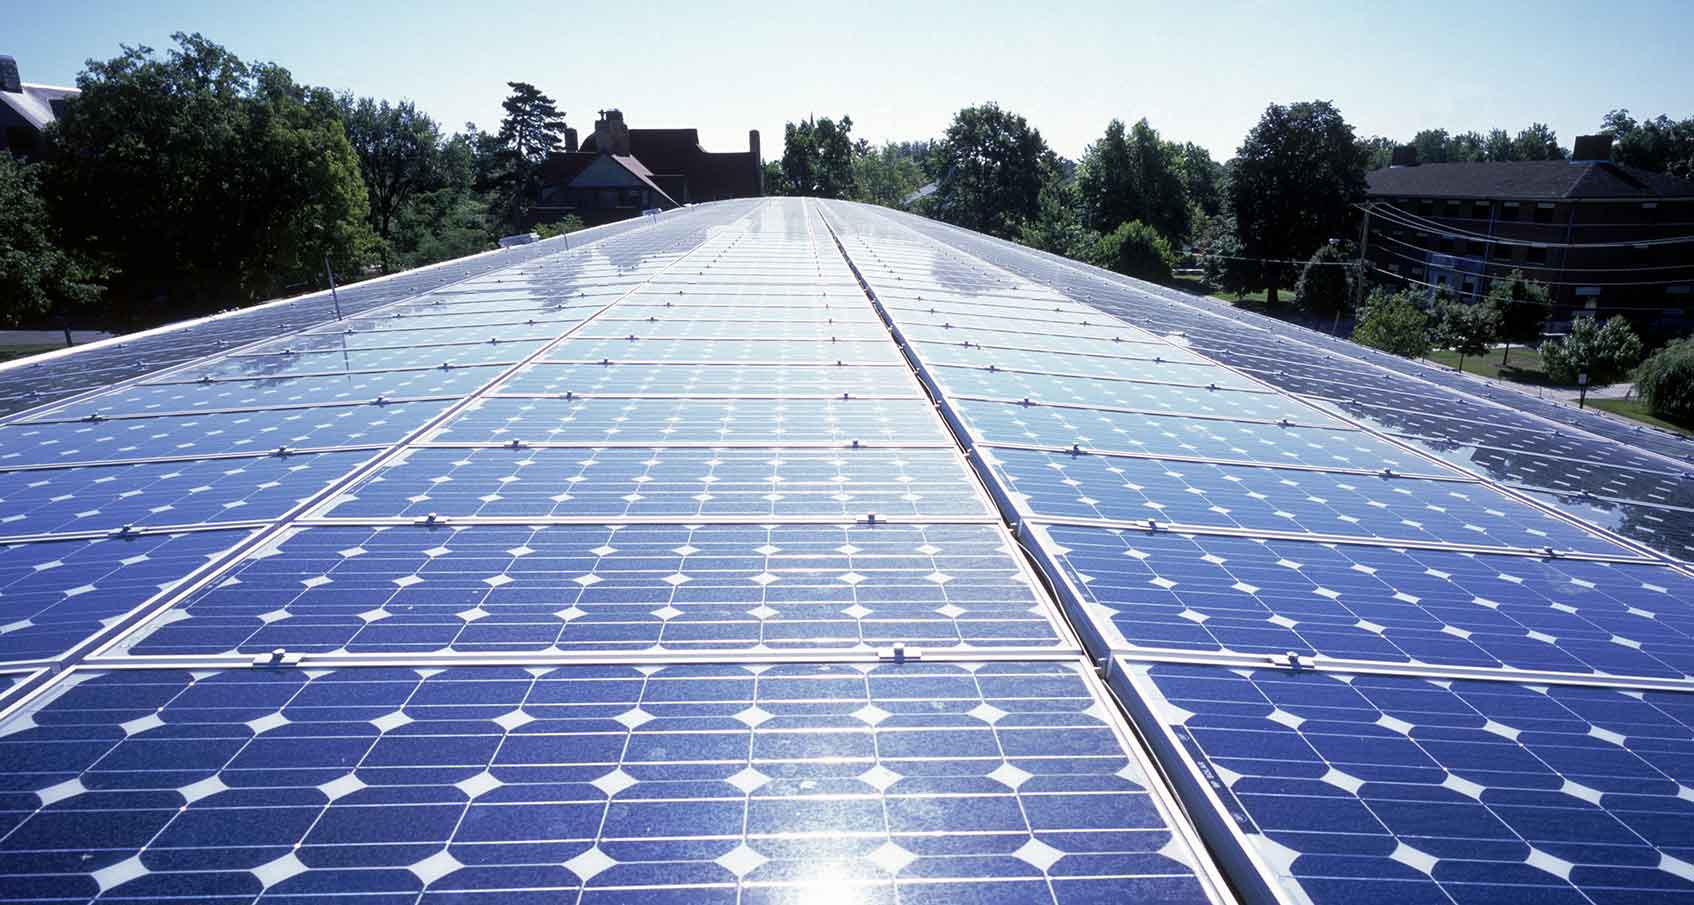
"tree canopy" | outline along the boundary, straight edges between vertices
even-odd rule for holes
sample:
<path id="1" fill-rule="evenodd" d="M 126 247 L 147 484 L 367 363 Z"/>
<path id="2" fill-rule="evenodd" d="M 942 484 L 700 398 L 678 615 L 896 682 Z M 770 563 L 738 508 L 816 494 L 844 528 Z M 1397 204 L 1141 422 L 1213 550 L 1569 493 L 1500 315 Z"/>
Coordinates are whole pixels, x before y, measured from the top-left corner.
<path id="1" fill-rule="evenodd" d="M 937 192 L 931 197 L 929 211 L 944 221 L 1002 238 L 1013 238 L 1024 223 L 1039 215 L 1041 188 L 1058 161 L 1039 132 L 1022 117 L 989 103 L 960 110 L 932 153 L 932 166 L 937 176 Z"/>
<path id="2" fill-rule="evenodd" d="M 39 187 L 39 164 L 26 165 L 14 161 L 10 155 L 0 151 L 0 324 L 9 325 L 97 300 L 102 288 L 92 267 L 79 255 L 63 248 L 50 223 L 48 209 Z"/>
<path id="3" fill-rule="evenodd" d="M 1121 120 L 1111 120 L 1103 137 L 1089 146 L 1078 165 L 1077 182 L 1086 226 L 1105 233 L 1128 221 L 1142 221 L 1166 236 L 1180 241 L 1187 238 L 1190 230 L 1189 198 L 1184 177 L 1184 148 L 1162 140 L 1144 117 L 1127 130 Z"/>
<path id="4" fill-rule="evenodd" d="M 349 141 L 358 157 L 367 192 L 371 226 L 384 242 L 392 239 L 396 216 L 414 195 L 440 187 L 443 178 L 441 155 L 442 136 L 438 124 L 409 101 L 401 101 L 397 104 L 344 94 L 338 98 L 341 119 Z"/>
<path id="5" fill-rule="evenodd" d="M 784 151 L 780 166 L 781 184 L 779 193 L 827 198 L 848 198 L 854 190 L 856 149 L 851 138 L 852 121 L 850 116 L 844 116 L 838 121 L 827 117 L 786 123 Z"/>
<path id="6" fill-rule="evenodd" d="M 1364 197 L 1365 185 L 1363 167 L 1352 130 L 1336 107 L 1324 100 L 1269 106 L 1241 146 L 1231 174 L 1230 195 L 1243 254 L 1265 260 L 1255 277 L 1255 288 L 1264 287 L 1273 305 L 1279 288 L 1286 285 L 1287 268 L 1279 260 L 1306 257 L 1340 231 L 1349 218 L 1349 206 Z"/>
<path id="7" fill-rule="evenodd" d="M 367 259 L 376 239 L 369 225 L 369 201 L 358 158 L 344 131 L 336 102 L 330 91 L 297 85 L 287 70 L 270 63 L 248 64 L 202 36 L 176 34 L 176 47 L 161 57 L 148 47 L 126 47 L 114 60 L 92 61 L 77 81 L 82 93 L 50 132 L 55 157 L 50 184 L 64 239 L 115 268 L 111 296 L 135 318 L 158 302 L 201 308 L 275 296 L 287 285 L 316 280 L 326 256 L 339 268 L 354 269 Z"/>
<path id="8" fill-rule="evenodd" d="M 1612 159 L 1616 162 L 1670 175 L 1683 179 L 1694 180 L 1694 117 L 1674 120 L 1662 114 L 1657 117 L 1637 122 L 1626 109 L 1617 109 L 1608 113 L 1603 120 L 1602 133 L 1613 136 Z"/>

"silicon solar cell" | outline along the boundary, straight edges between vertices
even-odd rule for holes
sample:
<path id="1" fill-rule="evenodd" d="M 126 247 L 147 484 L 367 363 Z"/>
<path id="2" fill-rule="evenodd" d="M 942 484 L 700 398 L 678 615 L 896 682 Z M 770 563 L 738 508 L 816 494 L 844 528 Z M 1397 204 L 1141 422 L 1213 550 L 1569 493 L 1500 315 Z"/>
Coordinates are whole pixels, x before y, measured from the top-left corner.
<path id="1" fill-rule="evenodd" d="M 335 402 L 369 402 L 380 396 L 390 399 L 425 397 L 459 397 L 494 379 L 506 369 L 502 365 L 442 369 L 436 368 L 402 371 L 377 371 L 301 377 L 221 379 L 215 382 L 143 383 L 123 390 L 77 402 L 23 419 L 28 422 L 84 419 L 94 414 L 103 417 L 181 413 L 209 410 L 259 408 Z"/>
<path id="2" fill-rule="evenodd" d="M 921 391 L 907 368 L 897 365 L 761 365 L 710 364 L 679 365 L 606 364 L 535 362 L 502 384 L 502 394 L 542 393 L 674 395 L 678 394 L 715 395 L 893 395 L 918 396 Z"/>
<path id="3" fill-rule="evenodd" d="M 1292 652 L 1336 658 L 1681 679 L 1694 676 L 1694 579 L 1662 566 L 1350 545 L 1051 526 L 1039 529 L 1050 541 L 1058 571 L 1068 579 L 1082 607 L 1078 615 L 1108 649 L 1152 648 L 1276 655 Z"/>
<path id="4" fill-rule="evenodd" d="M 768 399 L 704 400 L 654 398 L 565 400 L 558 398 L 519 399 L 494 397 L 480 401 L 437 430 L 430 439 L 439 442 L 545 442 L 565 444 L 591 444 L 599 442 L 661 443 L 819 443 L 836 445 L 879 442 L 896 444 L 949 442 L 927 403 L 919 399 L 775 400 Z"/>
<path id="5" fill-rule="evenodd" d="M 1003 449 L 993 451 L 989 462 L 1007 490 L 1033 514 L 1085 519 L 1148 520 L 1184 525 L 1444 543 L 1617 554 L 1624 552 L 1617 545 L 1513 500 L 1481 484 L 1379 475 L 1338 474 L 1329 472 Z"/>
<path id="6" fill-rule="evenodd" d="M 206 531 L 185 533 L 0 545 L 0 661 L 9 662 L 57 658 L 116 623 L 121 617 L 180 582 L 247 535 L 240 531 Z"/>
<path id="7" fill-rule="evenodd" d="M 520 450 L 501 448 L 411 450 L 338 498 L 324 514 L 339 517 L 442 516 L 535 517 L 566 516 L 631 517 L 761 516 L 858 518 L 873 512 L 882 517 L 964 517 L 989 515 L 982 493 L 951 449 L 882 449 L 834 450 L 765 448 L 673 449 L 669 448 L 547 448 Z"/>
<path id="8" fill-rule="evenodd" d="M 1229 832 L 1264 865 L 1266 887 L 1317 905 L 1365 901 L 1426 902 L 1678 902 L 1694 896 L 1694 838 L 1685 831 L 1694 809 L 1689 797 L 1690 756 L 1694 754 L 1694 694 L 1585 687 L 1531 687 L 1500 682 L 1305 673 L 1123 663 L 1121 681 L 1158 725 L 1160 744 L 1216 779 L 1207 791 L 1233 818 Z"/>
<path id="9" fill-rule="evenodd" d="M 1070 903 L 1116 896 L 1165 902 L 1207 902 L 1207 894 L 1125 750 L 1074 665 L 1055 663 L 934 664 L 504 668 L 174 671 L 93 674 L 0 731 L 11 821 L 0 902 L 171 896 L 223 902 L 307 901 L 333 893 L 362 901 L 663 902 L 812 901 L 849 894 L 857 902 Z"/>
<path id="10" fill-rule="evenodd" d="M 108 530 L 125 526 L 163 526 L 275 519 L 376 454 L 374 450 L 157 462 L 0 472 L 0 534 L 67 532 Z"/>
<path id="11" fill-rule="evenodd" d="M 741 339 L 697 340 L 631 339 L 619 338 L 568 340 L 551 349 L 546 360 L 598 362 L 607 360 L 620 363 L 636 362 L 781 363 L 810 363 L 831 365 L 840 362 L 855 362 L 867 364 L 902 364 L 899 352 L 890 342 L 874 340 L 823 340 Z"/>
<path id="12" fill-rule="evenodd" d="M 1321 423 L 1322 415 L 1287 397 L 1270 393 L 1178 385 L 1111 381 L 1081 377 L 1061 377 L 1006 371 L 949 367 L 933 369 L 929 372 L 944 392 L 952 396 L 1020 401 L 1026 399 L 1036 403 L 1134 411 L 1204 415 L 1274 421 L 1285 420 L 1301 423 Z"/>

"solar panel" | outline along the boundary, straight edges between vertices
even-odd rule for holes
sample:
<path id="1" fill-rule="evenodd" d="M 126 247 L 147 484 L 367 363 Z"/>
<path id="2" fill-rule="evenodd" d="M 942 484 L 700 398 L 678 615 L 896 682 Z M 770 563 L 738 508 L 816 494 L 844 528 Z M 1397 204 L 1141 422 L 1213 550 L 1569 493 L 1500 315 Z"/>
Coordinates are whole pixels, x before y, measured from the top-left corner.
<path id="1" fill-rule="evenodd" d="M 0 901 L 359 902 L 724 901 L 1001 902 L 1228 901 L 1228 891 L 1077 639 L 810 201 L 705 204 L 497 269 L 356 308 L 348 319 L 247 334 L 214 357 L 137 368 L 134 378 L 0 423 L 0 768 L 7 817 L 0 825 Z M 1172 367 L 1241 382 L 1190 355 Z M 1149 360 L 1119 373 L 1163 380 L 1165 364 Z"/>

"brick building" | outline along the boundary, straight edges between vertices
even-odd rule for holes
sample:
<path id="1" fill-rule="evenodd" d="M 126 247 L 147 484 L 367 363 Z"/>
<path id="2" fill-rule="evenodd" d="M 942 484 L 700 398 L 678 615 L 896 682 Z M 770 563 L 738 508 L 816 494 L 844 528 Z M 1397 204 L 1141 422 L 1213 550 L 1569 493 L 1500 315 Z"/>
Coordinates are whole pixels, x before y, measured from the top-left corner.
<path id="1" fill-rule="evenodd" d="M 1398 165 L 1368 173 L 1370 212 L 1367 256 L 1377 270 L 1472 297 L 1486 293 L 1490 280 L 1518 269 L 1549 287 L 1555 324 L 1584 313 L 1602 316 L 1619 313 L 1672 330 L 1694 318 L 1694 234 L 1694 183 L 1610 162 L 1608 136 L 1584 136 L 1571 161 L 1491 162 Z"/>
<path id="2" fill-rule="evenodd" d="M 700 145 L 697 129 L 628 129 L 619 110 L 602 110 L 594 131 L 578 148 L 575 129 L 567 130 L 566 150 L 549 155 L 543 166 L 540 195 L 531 215 L 535 222 L 551 222 L 573 213 L 590 226 L 625 219 L 648 209 L 668 209 L 692 203 L 763 195 L 759 132 L 749 131 L 749 151 L 720 153 L 705 151 Z"/>

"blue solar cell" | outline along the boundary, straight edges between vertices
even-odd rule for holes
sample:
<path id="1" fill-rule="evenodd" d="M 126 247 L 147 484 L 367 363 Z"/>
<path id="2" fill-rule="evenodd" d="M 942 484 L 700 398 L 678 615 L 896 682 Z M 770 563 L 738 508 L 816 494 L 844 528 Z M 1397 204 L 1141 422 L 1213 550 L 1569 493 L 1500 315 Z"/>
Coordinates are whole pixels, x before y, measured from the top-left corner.
<path id="1" fill-rule="evenodd" d="M 585 325 L 578 335 L 585 339 L 637 337 L 642 340 L 739 338 L 778 339 L 801 341 L 864 340 L 887 340 L 887 329 L 877 321 L 828 322 L 823 318 L 812 322 L 771 319 L 688 319 L 655 316 L 650 320 L 623 320 L 597 319 Z"/>
<path id="2" fill-rule="evenodd" d="M 986 525 L 845 527 L 841 526 L 668 525 L 523 527 L 482 525 L 451 530 L 423 528 L 315 528 L 297 532 L 234 569 L 232 576 L 159 620 L 133 653 L 205 653 L 293 651 L 440 651 L 865 649 L 901 642 L 927 647 L 988 646 L 1058 646 L 1061 642 L 1000 529 Z"/>
<path id="3" fill-rule="evenodd" d="M 125 525 L 162 526 L 277 518 L 376 454 L 362 451 L 78 467 L 0 472 L 0 534 L 12 535 L 113 529 Z"/>
<path id="4" fill-rule="evenodd" d="M 1539 687 L 1490 682 L 1160 665 L 1124 664 L 1117 683 L 1158 726 L 1155 744 L 1175 759 L 1178 748 L 1210 777 L 1212 819 L 1272 871 L 1261 882 L 1283 896 L 1320 905 L 1368 902 L 1672 903 L 1694 899 L 1694 792 L 1694 695 L 1584 687 Z M 1190 767 L 1181 769 L 1194 806 L 1203 793 Z"/>
<path id="5" fill-rule="evenodd" d="M 804 323 L 881 324 L 875 311 L 861 298 L 844 302 L 841 297 L 800 298 L 776 296 L 731 297 L 716 301 L 695 296 L 673 297 L 675 302 L 641 301 L 639 296 L 619 304 L 597 319 L 596 323 L 625 322 L 648 322 L 650 318 L 673 320 L 735 321 L 744 323 L 774 321 Z"/>
<path id="6" fill-rule="evenodd" d="M 1694 580 L 1665 567 L 1367 546 L 1134 532 L 1054 526 L 1042 529 L 1058 552 L 1054 558 L 1082 605 L 1079 615 L 1104 647 L 1223 651 L 1251 654 L 1316 654 L 1328 657 L 1462 667 L 1492 667 L 1670 678 L 1694 677 Z"/>
<path id="7" fill-rule="evenodd" d="M 496 388 L 501 393 L 649 394 L 746 395 L 902 395 L 919 396 L 922 392 L 909 369 L 901 365 L 750 365 L 719 364 L 663 365 L 534 362 Z"/>
<path id="8" fill-rule="evenodd" d="M 466 343 L 438 346 L 408 345 L 391 348 L 350 351 L 322 351 L 230 356 L 208 364 L 190 367 L 169 376 L 172 381 L 193 381 L 203 377 L 222 378 L 248 378 L 374 370 L 438 367 L 442 365 L 465 366 L 517 362 L 544 345 L 542 340 L 500 341 L 494 342 Z"/>
<path id="9" fill-rule="evenodd" d="M 431 440 L 458 442 L 542 442 L 590 444 L 600 442 L 667 443 L 887 443 L 950 443 L 930 404 L 924 399 L 777 400 L 617 399 L 507 398 L 483 398 L 441 427 Z"/>
<path id="10" fill-rule="evenodd" d="M 239 531 L 207 531 L 191 533 L 0 545 L 0 660 L 15 661 L 58 657 L 181 580 L 248 535 Z"/>
<path id="11" fill-rule="evenodd" d="M 1600 498 L 1530 491 L 1528 495 L 1593 524 L 1687 563 L 1694 563 L 1694 510 L 1635 503 L 1619 502 Z"/>
<path id="12" fill-rule="evenodd" d="M 196 673 L 155 670 L 91 675 L 0 731 L 8 830 L 0 901 L 185 900 L 232 903 L 340 900 L 376 903 L 424 901 L 733 903 L 759 901 L 1074 903 L 1112 896 L 1177 904 L 1210 901 L 1190 866 L 1194 854 L 1171 830 L 1076 666 L 1052 663 L 612 667 L 284 670 Z"/>
<path id="13" fill-rule="evenodd" d="M 1112 350 L 1122 350 L 1124 354 L 1141 355 L 1148 347 L 1143 343 L 1131 343 L 1136 333 L 1127 327 L 1119 331 L 1097 330 L 1091 335 L 1068 336 L 975 328 L 967 330 L 926 325 L 904 325 L 897 320 L 896 324 L 904 338 L 914 343 L 949 343 L 990 348 L 1003 347 L 1064 353 L 1099 353 Z M 1168 356 L 1162 351 L 1154 353 L 1174 361 L 1181 360 L 1181 351 L 1173 349 Z"/>
<path id="14" fill-rule="evenodd" d="M 1162 343 L 1122 343 L 1084 353 L 1065 353 L 1029 350 L 1002 346 L 968 346 L 955 342 L 912 342 L 911 348 L 925 364 L 934 366 L 953 365 L 985 368 L 991 366 L 1036 371 L 1083 373 L 1099 370 L 1128 379 L 1157 371 L 1147 371 L 1148 363 L 1155 369 L 1188 365 L 1209 368 L 1209 363 L 1192 354 L 1175 350 Z"/>
<path id="15" fill-rule="evenodd" d="M 347 351 L 384 349 L 412 345 L 447 346 L 457 344 L 478 344 L 486 342 L 487 334 L 495 334 L 506 340 L 552 339 L 569 331 L 603 305 L 595 305 L 589 310 L 570 308 L 549 311 L 530 317 L 512 315 L 512 320 L 502 321 L 491 315 L 488 322 L 474 327 L 420 328 L 403 321 L 374 324 L 359 324 L 356 329 L 333 325 L 318 332 L 287 338 L 254 351 L 280 352 L 284 349 Z"/>
<path id="16" fill-rule="evenodd" d="M 866 514 L 941 518 L 990 515 L 975 480 L 955 451 L 942 449 L 694 449 L 482 448 L 413 450 L 352 489 L 327 514 L 339 517 L 423 516 L 433 512 L 445 516 L 527 517 L 550 516 L 645 517 L 747 516 L 864 518 Z"/>
<path id="17" fill-rule="evenodd" d="M 1291 398 L 1273 393 L 1102 380 L 1088 377 L 1060 377 L 1011 371 L 989 371 L 977 368 L 933 367 L 929 373 L 947 395 L 1010 400 L 1029 400 L 1038 403 L 1276 421 L 1284 419 L 1298 423 L 1324 423 L 1324 416 Z"/>
<path id="18" fill-rule="evenodd" d="M 134 418 L 82 423 L 18 424 L 0 426 L 0 466 L 43 465 L 272 450 L 355 445 L 384 445 L 396 442 L 444 411 L 451 404 L 442 400 L 379 405 L 369 404 L 230 413 Z"/>
<path id="19" fill-rule="evenodd" d="M 552 361 L 674 362 L 741 363 L 902 364 L 899 349 L 889 339 L 821 341 L 738 339 L 710 340 L 630 340 L 625 338 L 566 340 L 548 352 L 546 359 Z"/>
<path id="20" fill-rule="evenodd" d="M 984 442 L 1087 449 L 1319 467 L 1377 470 L 1388 467 L 1401 474 L 1444 475 L 1452 472 L 1361 431 L 1169 415 L 1128 413 L 955 399 L 949 403 L 970 431 Z"/>
<path id="21" fill-rule="evenodd" d="M 1131 458 L 1000 449 L 983 451 L 997 478 L 1033 513 L 1060 518 L 1099 518 L 1270 531 L 1290 531 L 1342 536 L 1630 555 L 1622 547 L 1475 483 Z"/>
<path id="22" fill-rule="evenodd" d="M 266 408 L 337 402 L 368 402 L 380 396 L 390 399 L 413 397 L 460 397 L 493 380 L 506 370 L 506 366 L 492 365 L 461 368 L 368 372 L 306 377 L 221 379 L 215 382 L 169 382 L 137 384 L 121 390 L 89 397 L 24 420 L 32 422 L 81 419 L 96 414 L 104 417 L 179 413 L 221 409 Z"/>

